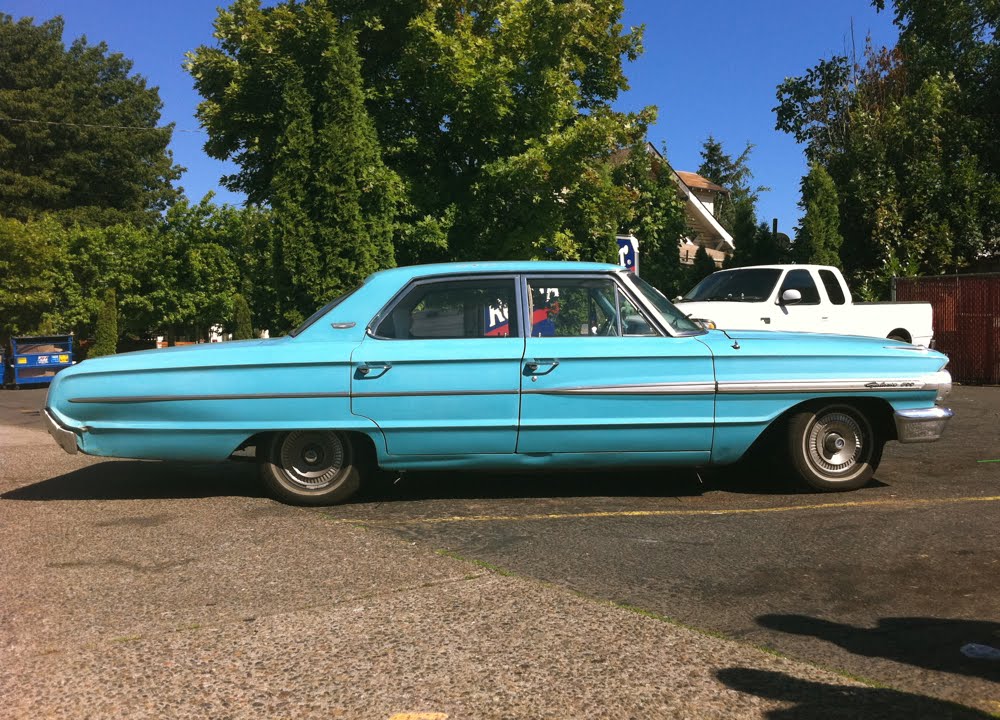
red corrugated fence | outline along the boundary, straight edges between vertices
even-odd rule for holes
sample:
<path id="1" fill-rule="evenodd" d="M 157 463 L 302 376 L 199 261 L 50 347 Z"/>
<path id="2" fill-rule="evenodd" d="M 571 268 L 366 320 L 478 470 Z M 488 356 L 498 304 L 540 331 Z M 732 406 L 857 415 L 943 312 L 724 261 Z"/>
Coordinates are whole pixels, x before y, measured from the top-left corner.
<path id="1" fill-rule="evenodd" d="M 903 301 L 922 301 L 933 305 L 933 319 L 936 347 L 950 357 L 949 369 L 955 381 L 968 384 L 1000 384 L 1000 273 L 906 278 L 895 278 L 893 285 L 894 300 Z"/>

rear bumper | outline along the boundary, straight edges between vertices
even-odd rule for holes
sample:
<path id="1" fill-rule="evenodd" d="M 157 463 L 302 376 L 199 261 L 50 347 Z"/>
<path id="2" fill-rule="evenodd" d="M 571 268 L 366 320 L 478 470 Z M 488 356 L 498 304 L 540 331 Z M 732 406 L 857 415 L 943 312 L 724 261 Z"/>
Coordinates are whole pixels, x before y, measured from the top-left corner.
<path id="1" fill-rule="evenodd" d="M 50 413 L 46 407 L 43 411 L 43 415 L 47 429 L 59 446 L 63 448 L 68 454 L 74 454 L 78 453 L 77 434 L 61 426 Z"/>
<path id="2" fill-rule="evenodd" d="M 933 407 L 929 408 L 901 410 L 895 412 L 895 422 L 898 441 L 902 443 L 931 442 L 940 438 L 946 425 L 954 414 L 949 408 Z"/>

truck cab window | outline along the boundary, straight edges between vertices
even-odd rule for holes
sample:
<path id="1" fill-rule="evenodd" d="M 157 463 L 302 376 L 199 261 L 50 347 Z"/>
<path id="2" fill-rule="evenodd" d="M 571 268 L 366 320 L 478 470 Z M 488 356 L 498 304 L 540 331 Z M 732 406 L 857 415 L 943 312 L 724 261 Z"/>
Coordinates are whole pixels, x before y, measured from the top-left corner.
<path id="1" fill-rule="evenodd" d="M 831 303 L 835 305 L 842 305 L 846 303 L 845 295 L 839 281 L 834 273 L 829 270 L 820 270 L 819 274 Z"/>

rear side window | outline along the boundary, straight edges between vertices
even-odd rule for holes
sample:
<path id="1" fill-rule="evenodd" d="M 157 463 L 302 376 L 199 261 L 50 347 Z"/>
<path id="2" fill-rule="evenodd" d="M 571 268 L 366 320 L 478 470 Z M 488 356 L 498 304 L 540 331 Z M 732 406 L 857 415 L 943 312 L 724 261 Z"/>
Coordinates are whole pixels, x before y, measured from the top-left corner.
<path id="1" fill-rule="evenodd" d="M 791 270 L 787 274 L 780 290 L 779 297 L 787 290 L 793 289 L 798 290 L 801 294 L 801 300 L 799 304 L 819 304 L 819 295 L 818 290 L 811 274 L 808 270 Z"/>
<path id="2" fill-rule="evenodd" d="M 835 274 L 829 270 L 820 270 L 819 274 L 831 303 L 837 305 L 845 305 L 846 299 L 841 286 Z"/>
<path id="3" fill-rule="evenodd" d="M 391 339 L 444 339 L 506 337 L 518 335 L 515 282 L 512 278 L 431 282 L 415 285 L 380 320 L 375 330 L 375 336 Z"/>

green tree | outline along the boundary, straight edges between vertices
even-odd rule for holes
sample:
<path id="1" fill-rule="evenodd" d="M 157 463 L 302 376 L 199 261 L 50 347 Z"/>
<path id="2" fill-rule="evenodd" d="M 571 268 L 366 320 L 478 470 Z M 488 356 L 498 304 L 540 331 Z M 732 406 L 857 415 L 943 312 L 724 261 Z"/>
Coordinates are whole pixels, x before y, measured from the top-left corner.
<path id="1" fill-rule="evenodd" d="M 217 20 L 220 49 L 198 48 L 188 64 L 205 99 L 200 116 L 211 134 L 208 149 L 216 157 L 233 157 L 242 167 L 232 186 L 249 188 L 252 203 L 267 201 L 291 231 L 310 215 L 281 207 L 314 187 L 316 172 L 295 174 L 295 182 L 280 170 L 308 146 L 314 155 L 326 152 L 327 142 L 311 129 L 327 127 L 334 98 L 362 96 L 348 57 L 357 47 L 367 109 L 401 194 L 393 223 L 379 221 L 379 227 L 391 227 L 395 255 L 405 263 L 443 259 L 547 257 L 613 259 L 615 233 L 629 215 L 630 192 L 614 183 L 608 160 L 613 152 L 641 141 L 654 111 L 628 115 L 612 111 L 611 104 L 627 86 L 621 64 L 641 52 L 641 29 L 625 33 L 621 24 L 622 0 L 605 3 L 502 0 L 393 1 L 307 0 L 261 10 L 254 0 L 239 0 Z M 332 123 L 345 131 L 368 117 L 353 105 Z M 280 252 L 279 263 L 297 268 L 299 252 Z M 253 190 L 280 184 L 287 199 Z M 380 172 L 373 133 L 371 160 L 360 165 Z M 335 145 L 352 153 L 351 144 L 339 140 Z M 363 219 L 379 214 L 363 207 Z"/>
<path id="2" fill-rule="evenodd" d="M 895 5 L 895 21 L 900 30 L 899 45 L 890 49 L 875 49 L 868 42 L 861 62 L 853 65 L 844 56 L 822 61 L 801 77 L 788 79 L 778 87 L 777 126 L 805 144 L 806 155 L 829 171 L 839 197 L 839 227 L 844 239 L 839 256 L 859 295 L 872 299 L 887 296 L 891 277 L 955 271 L 1000 253 L 1000 145 L 996 131 L 997 63 L 996 8 L 980 0 L 957 0 L 952 3 L 929 3 L 922 0 L 899 0 Z"/>
<path id="3" fill-rule="evenodd" d="M 234 296 L 233 307 L 233 340 L 245 340 L 254 338 L 253 326 L 250 307 L 243 295 L 238 294 Z"/>
<path id="4" fill-rule="evenodd" d="M 58 328 L 58 315 L 66 309 L 68 292 L 66 285 L 71 279 L 66 255 L 62 228 L 50 218 L 35 222 L 24 222 L 7 218 L 0 218 L 0 323 L 0 341 L 10 336 L 33 334 L 45 331 L 67 332 L 68 328 Z"/>
<path id="5" fill-rule="evenodd" d="M 102 303 L 98 311 L 95 334 L 96 336 L 94 345 L 89 349 L 88 358 L 116 354 L 119 337 L 118 326 L 118 310 L 114 288 L 110 288 L 105 291 Z"/>
<path id="6" fill-rule="evenodd" d="M 213 157 L 234 159 L 240 170 L 223 181 L 230 188 L 247 193 L 249 203 L 271 207 L 279 235 L 274 253 L 279 321 L 285 328 L 295 325 L 322 303 L 353 287 L 371 272 L 394 264 L 392 237 L 400 189 L 398 177 L 384 166 L 373 122 L 367 114 L 354 32 L 344 26 L 328 1 L 310 0 L 263 9 L 256 0 L 238 0 L 227 10 L 221 10 L 215 24 L 219 47 L 204 46 L 189 54 L 188 67 L 204 100 L 199 106 L 197 115 L 210 134 L 205 150 Z"/>
<path id="7" fill-rule="evenodd" d="M 840 266 L 840 247 L 843 241 L 839 228 L 840 219 L 838 194 L 833 180 L 822 165 L 814 163 L 801 183 L 801 198 L 799 206 L 804 213 L 797 231 L 794 247 L 794 257 L 797 262 L 836 266 Z"/>
<path id="8" fill-rule="evenodd" d="M 689 281 L 692 287 L 709 275 L 713 273 L 718 269 L 714 260 L 708 254 L 704 246 L 699 246 L 694 258 Z"/>
<path id="9" fill-rule="evenodd" d="M 24 220 L 48 212 L 58 212 L 63 222 L 105 225 L 126 220 L 140 224 L 151 222 L 179 193 L 171 186 L 183 169 L 174 165 L 168 148 L 173 126 L 158 128 L 162 104 L 156 87 L 150 88 L 142 77 L 132 73 L 132 63 L 121 54 L 109 52 L 106 44 L 89 45 L 84 37 L 66 47 L 63 42 L 63 21 L 59 17 L 36 25 L 31 18 L 14 19 L 0 13 L 0 215 Z"/>
<path id="10" fill-rule="evenodd" d="M 143 322 L 148 329 L 165 331 L 171 339 L 185 331 L 200 337 L 211 327 L 232 316 L 232 304 L 240 279 L 240 270 L 223 237 L 228 234 L 230 226 L 219 220 L 228 214 L 221 214 L 208 196 L 194 206 L 185 200 L 177 203 L 168 211 L 157 233 L 150 255 L 150 264 L 156 271 L 147 274 L 144 291 L 149 300 L 150 312 Z"/>
<path id="11" fill-rule="evenodd" d="M 110 288 L 115 291 L 118 308 L 117 315 L 121 332 L 141 335 L 148 329 L 146 324 L 153 310 L 148 292 L 149 278 L 159 270 L 156 264 L 158 233 L 154 227 L 137 227 L 128 223 L 106 227 L 70 227 L 62 234 L 70 281 L 63 283 L 63 294 L 66 299 L 58 313 L 59 323 L 68 330 L 72 329 L 82 337 L 92 336 L 95 331 L 95 321 L 105 301 L 105 289 Z"/>
<path id="12" fill-rule="evenodd" d="M 627 154 L 619 154 L 620 161 L 615 168 L 613 177 L 614 183 L 630 192 L 628 217 L 620 227 L 621 234 L 633 234 L 640 239 L 640 275 L 671 298 L 689 289 L 687 267 L 681 265 L 678 248 L 680 239 L 689 233 L 684 205 L 665 155 L 654 154 L 645 141 L 628 148 Z"/>
<path id="13" fill-rule="evenodd" d="M 630 115 L 613 112 L 611 105 L 627 84 L 622 66 L 641 52 L 641 27 L 625 32 L 622 25 L 623 2 L 484 0 L 411 1 L 332 2 L 358 31 L 369 103 L 390 164 L 406 182 L 408 205 L 400 220 L 402 228 L 422 227 L 422 245 L 405 247 L 410 235 L 400 237 L 399 252 L 410 260 L 491 257 L 517 258 L 548 257 L 604 259 L 614 254 L 613 232 L 627 213 L 627 196 L 611 186 L 606 160 L 614 151 L 642 140 L 653 111 Z"/>
<path id="14" fill-rule="evenodd" d="M 735 159 L 725 152 L 722 144 L 710 134 L 705 140 L 701 151 L 702 163 L 698 169 L 698 174 L 726 189 L 726 193 L 718 197 L 714 205 L 714 216 L 732 234 L 739 223 L 740 208 L 749 208 L 756 214 L 756 206 L 760 193 L 770 191 L 767 187 L 753 184 L 753 173 L 749 163 L 754 146 L 748 142 L 744 149 Z"/>

